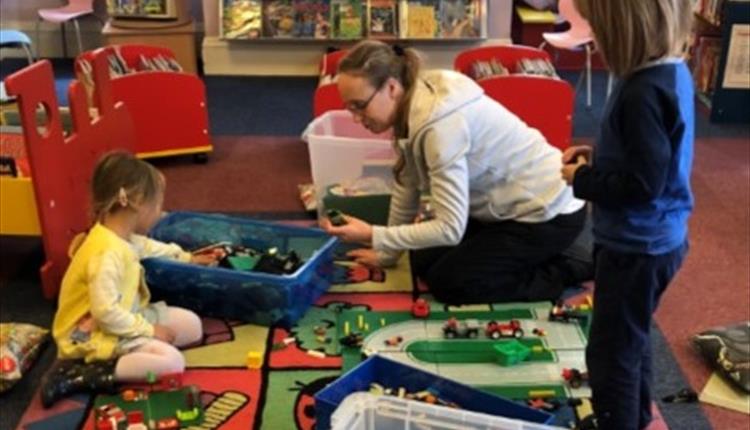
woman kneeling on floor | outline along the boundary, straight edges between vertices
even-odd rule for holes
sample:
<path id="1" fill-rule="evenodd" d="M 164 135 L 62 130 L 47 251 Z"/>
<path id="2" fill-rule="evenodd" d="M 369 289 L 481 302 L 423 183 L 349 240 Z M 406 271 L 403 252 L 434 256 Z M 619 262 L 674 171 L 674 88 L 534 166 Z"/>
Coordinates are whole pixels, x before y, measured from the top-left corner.
<path id="1" fill-rule="evenodd" d="M 411 251 L 412 270 L 430 286 L 433 296 L 446 304 L 461 304 L 516 301 L 557 300 L 566 287 L 593 278 L 589 249 L 582 250 L 579 258 L 571 258 L 569 250 L 582 232 L 586 217 L 584 202 L 575 198 L 560 176 L 561 152 L 549 144 L 540 132 L 532 128 L 491 98 L 470 78 L 453 71 L 431 71 L 420 73 L 420 60 L 416 51 L 373 41 L 364 41 L 353 48 L 339 64 L 338 87 L 347 108 L 358 123 L 377 134 L 393 128 L 399 158 L 394 168 L 395 182 L 391 202 L 388 226 L 374 226 L 356 218 L 345 215 L 346 225 L 334 226 L 326 219 L 321 224 L 327 232 L 349 242 L 358 242 L 372 247 L 351 251 L 350 256 L 363 265 L 386 267 L 395 264 L 403 251 Z M 435 217 L 428 222 L 414 223 L 419 207 L 420 194 L 431 194 Z"/>

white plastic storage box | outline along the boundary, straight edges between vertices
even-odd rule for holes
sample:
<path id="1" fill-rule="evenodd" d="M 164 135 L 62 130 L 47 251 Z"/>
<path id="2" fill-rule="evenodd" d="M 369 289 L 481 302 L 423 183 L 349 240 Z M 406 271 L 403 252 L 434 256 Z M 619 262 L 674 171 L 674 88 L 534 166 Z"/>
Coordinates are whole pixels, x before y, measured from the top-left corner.
<path id="1" fill-rule="evenodd" d="M 417 392 L 427 390 L 437 391 L 442 399 L 448 402 L 454 402 L 465 410 L 540 424 L 548 424 L 554 419 L 553 415 L 477 389 L 396 361 L 392 359 L 376 354 L 364 361 L 315 394 L 316 425 L 318 429 L 324 430 L 332 427 L 332 416 L 344 399 L 353 393 L 369 391 L 371 383 L 376 383 L 389 388 L 403 387 L 407 392 Z"/>
<path id="2" fill-rule="evenodd" d="M 561 430 L 563 428 L 494 416 L 486 414 L 459 409 L 455 409 L 391 396 L 379 396 L 364 392 L 357 392 L 346 397 L 331 417 L 331 430 L 486 430 Z"/>
<path id="3" fill-rule="evenodd" d="M 302 137 L 308 144 L 313 182 L 318 190 L 326 186 L 364 177 L 379 177 L 390 181 L 396 156 L 392 146 L 392 135 L 388 132 L 378 135 L 374 134 L 355 122 L 352 114 L 345 110 L 335 110 L 321 115 L 309 124 Z"/>

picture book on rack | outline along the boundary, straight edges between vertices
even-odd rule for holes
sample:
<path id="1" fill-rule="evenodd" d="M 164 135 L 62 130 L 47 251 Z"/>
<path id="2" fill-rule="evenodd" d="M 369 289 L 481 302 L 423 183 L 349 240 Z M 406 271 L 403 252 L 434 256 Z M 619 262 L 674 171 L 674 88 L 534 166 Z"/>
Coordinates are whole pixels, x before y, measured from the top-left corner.
<path id="1" fill-rule="evenodd" d="M 369 35 L 373 37 L 384 38 L 392 38 L 398 36 L 398 21 L 396 0 L 370 0 L 369 4 L 368 29 Z"/>
<path id="2" fill-rule="evenodd" d="M 481 17 L 480 2 L 476 0 L 442 0 L 440 12 L 440 37 L 447 38 L 475 38 L 481 36 Z"/>
<path id="3" fill-rule="evenodd" d="M 293 37 L 324 39 L 328 38 L 330 30 L 329 20 L 330 12 L 330 4 L 329 0 L 296 0 L 294 4 L 294 16 L 295 20 L 293 30 Z"/>
<path id="4" fill-rule="evenodd" d="M 276 37 L 280 38 L 287 37 L 292 37 L 295 25 L 295 13 L 294 2 L 291 0 L 263 0 L 263 34 L 267 37 Z"/>
<path id="5" fill-rule="evenodd" d="M 331 5 L 332 11 L 333 37 L 339 39 L 357 39 L 362 37 L 363 33 L 363 0 L 333 0 Z"/>
<path id="6" fill-rule="evenodd" d="M 410 0 L 406 5 L 405 17 L 406 33 L 406 38 L 423 39 L 428 39 L 435 38 L 438 33 L 438 19 L 440 8 L 440 0 Z"/>
<path id="7" fill-rule="evenodd" d="M 262 27 L 262 20 L 261 16 L 262 8 L 261 0 L 223 0 L 222 9 L 222 34 L 225 39 L 252 39 L 261 37 Z"/>

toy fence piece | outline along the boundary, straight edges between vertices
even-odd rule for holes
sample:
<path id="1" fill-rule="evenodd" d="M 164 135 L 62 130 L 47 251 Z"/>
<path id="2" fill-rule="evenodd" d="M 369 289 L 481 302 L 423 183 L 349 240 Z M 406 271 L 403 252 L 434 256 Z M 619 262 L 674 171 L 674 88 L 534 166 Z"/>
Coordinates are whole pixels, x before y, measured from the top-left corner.
<path id="1" fill-rule="evenodd" d="M 98 89 L 96 100 L 98 115 L 95 121 L 91 119 L 85 93 L 80 83 L 74 80 L 69 87 L 69 97 L 74 129 L 68 137 L 64 137 L 55 93 L 53 72 L 50 62 L 45 60 L 36 63 L 7 77 L 5 81 L 8 93 L 17 98 L 41 227 L 46 260 L 40 271 L 44 296 L 51 299 L 57 294 L 64 273 L 69 263 L 68 246 L 76 234 L 86 231 L 90 225 L 88 198 L 90 179 L 94 164 L 103 153 L 115 149 L 132 150 L 135 140 L 131 118 L 123 103 L 113 103 L 106 67 L 99 67 L 93 76 Z M 46 123 L 39 128 L 36 124 L 36 111 L 40 106 L 46 111 Z M 103 55 L 96 55 L 93 62 L 105 64 L 108 59 Z"/>

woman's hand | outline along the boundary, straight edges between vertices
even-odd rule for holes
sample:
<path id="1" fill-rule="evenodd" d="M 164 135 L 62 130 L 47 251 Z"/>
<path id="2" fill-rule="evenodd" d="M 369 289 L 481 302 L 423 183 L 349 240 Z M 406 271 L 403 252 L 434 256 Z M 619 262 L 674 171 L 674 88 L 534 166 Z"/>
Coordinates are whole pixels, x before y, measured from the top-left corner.
<path id="1" fill-rule="evenodd" d="M 333 226 L 328 218 L 324 217 L 321 221 L 321 226 L 326 233 L 338 237 L 345 242 L 357 242 L 369 245 L 372 241 L 372 226 L 366 222 L 354 217 L 346 215 L 342 215 L 347 224 L 339 226 Z"/>
<path id="2" fill-rule="evenodd" d="M 582 166 L 587 164 L 587 160 L 583 155 L 579 155 L 575 162 L 573 163 L 564 164 L 561 169 L 562 178 L 568 185 L 572 185 L 574 180 L 576 171 Z"/>
<path id="3" fill-rule="evenodd" d="M 347 256 L 357 263 L 369 267 L 377 268 L 381 267 L 376 251 L 370 248 L 364 248 L 360 249 L 353 250 L 347 253 Z"/>
<path id="4" fill-rule="evenodd" d="M 587 163 L 590 159 L 593 152 L 593 148 L 591 146 L 580 145 L 576 146 L 572 146 L 568 148 L 563 152 L 562 159 L 563 164 L 577 163 L 578 159 L 582 156 Z"/>
<path id="5" fill-rule="evenodd" d="M 158 324 L 154 324 L 154 333 L 153 338 L 163 341 L 169 344 L 173 343 L 176 337 L 176 333 L 170 328 L 166 326 Z"/>

